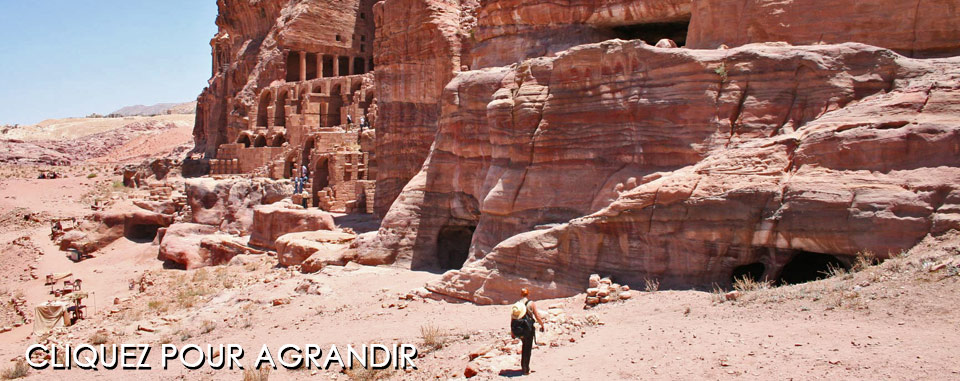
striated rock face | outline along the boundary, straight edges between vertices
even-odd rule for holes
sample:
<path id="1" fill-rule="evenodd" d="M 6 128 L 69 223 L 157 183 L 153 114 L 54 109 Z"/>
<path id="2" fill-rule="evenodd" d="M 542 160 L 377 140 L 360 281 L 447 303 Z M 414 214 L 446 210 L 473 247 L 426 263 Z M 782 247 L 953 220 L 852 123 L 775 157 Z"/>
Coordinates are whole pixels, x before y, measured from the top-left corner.
<path id="1" fill-rule="evenodd" d="M 188 223 L 178 223 L 168 227 L 161 238 L 158 259 L 166 261 L 170 261 L 183 266 L 187 269 L 193 269 L 227 263 L 236 255 L 251 250 L 243 248 L 236 238 L 222 233 L 217 233 L 216 227 L 208 225 Z"/>
<path id="2" fill-rule="evenodd" d="M 332 231 L 311 231 L 307 232 L 291 233 L 280 236 L 276 241 L 276 247 L 279 263 L 283 266 L 291 266 L 303 264 L 303 272 L 310 273 L 318 271 L 328 265 L 344 265 L 356 255 L 349 249 L 350 245 L 356 238 L 356 234 Z"/>
<path id="3" fill-rule="evenodd" d="M 249 243 L 253 246 L 271 249 L 275 249 L 275 243 L 280 236 L 290 233 L 323 230 L 335 230 L 336 226 L 332 216 L 328 213 L 318 209 L 304 209 L 300 206 L 284 202 L 268 205 L 257 206 L 253 210 L 253 223 Z"/>
<path id="4" fill-rule="evenodd" d="M 478 22 L 473 37 L 474 42 L 470 67 L 475 69 L 480 68 L 513 64 L 528 58 L 548 56 L 575 46 L 617 38 L 629 39 L 642 38 L 651 44 L 657 43 L 661 37 L 678 38 L 686 36 L 686 24 L 690 19 L 691 0 L 650 0 L 646 1 L 624 0 L 565 0 L 545 2 L 522 0 L 485 0 L 478 11 Z M 649 28 L 636 28 L 646 24 Z"/>
<path id="5" fill-rule="evenodd" d="M 150 242 L 154 240 L 159 229 L 171 225 L 174 219 L 173 215 L 160 213 L 129 207 L 95 213 L 88 219 L 80 223 L 77 229 L 68 232 L 60 239 L 59 246 L 61 250 L 74 249 L 86 254 L 95 252 L 123 237 L 136 241 Z"/>
<path id="6" fill-rule="evenodd" d="M 783 41 L 798 45 L 826 43 L 858 42 L 888 48 L 910 57 L 940 57 L 960 54 L 960 6 L 953 0 L 931 0 L 914 2 L 881 0 L 836 1 L 824 0 L 751 0 L 735 2 L 724 0 L 695 0 L 693 4 L 692 19 L 689 34 L 689 47 L 713 49 L 721 45 L 736 46 L 754 42 Z"/>
<path id="7" fill-rule="evenodd" d="M 799 47 L 770 44 L 715 51 L 655 48 L 637 41 L 611 41 L 574 48 L 553 58 L 533 59 L 513 68 L 496 68 L 459 74 L 447 87 L 441 100 L 443 111 L 434 151 L 382 222 L 377 239 L 393 258 L 417 266 L 459 268 L 461 257 L 467 261 L 463 270 L 448 272 L 440 282 L 427 286 L 433 291 L 482 303 L 505 303 L 523 284 L 544 298 L 580 293 L 590 273 L 610 274 L 619 283 L 639 283 L 646 277 L 661 279 L 665 287 L 728 284 L 734 267 L 762 263 L 765 275 L 776 278 L 785 264 L 802 251 L 847 256 L 867 249 L 883 257 L 911 246 L 926 234 L 960 226 L 960 114 L 955 102 L 960 93 L 960 76 L 953 70 L 958 60 L 910 60 L 887 50 L 857 44 Z"/>
<path id="8" fill-rule="evenodd" d="M 376 200 L 376 214 L 383 216 L 407 181 L 416 174 L 427 155 L 436 132 L 439 113 L 438 100 L 443 88 L 460 68 L 460 34 L 461 8 L 455 2 L 438 0 L 385 0 L 374 5 L 376 32 L 374 51 L 377 103 L 376 150 L 378 157 L 389 159 L 378 160 Z"/>
<path id="9" fill-rule="evenodd" d="M 241 178 L 218 180 L 207 178 L 190 179 L 185 182 L 185 189 L 187 196 L 187 203 L 191 211 L 191 222 L 201 224 L 211 225 L 217 227 L 222 231 L 244 235 L 249 233 L 254 221 L 254 207 L 264 204 L 270 204 L 279 201 L 293 193 L 293 185 L 288 181 L 275 181 L 261 178 L 253 179 Z"/>

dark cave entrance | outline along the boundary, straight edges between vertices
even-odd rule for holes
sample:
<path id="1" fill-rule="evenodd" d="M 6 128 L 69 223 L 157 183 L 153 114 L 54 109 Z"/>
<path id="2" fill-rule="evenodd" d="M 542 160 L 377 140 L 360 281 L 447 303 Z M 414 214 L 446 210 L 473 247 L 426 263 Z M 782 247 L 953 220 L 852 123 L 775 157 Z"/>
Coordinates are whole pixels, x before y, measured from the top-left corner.
<path id="1" fill-rule="evenodd" d="M 732 283 L 739 279 L 749 279 L 755 282 L 762 282 L 766 267 L 763 263 L 752 263 L 734 268 L 731 278 Z"/>
<path id="2" fill-rule="evenodd" d="M 797 251 L 793 258 L 784 266 L 776 283 L 779 285 L 786 285 L 804 283 L 826 278 L 832 268 L 837 268 L 848 269 L 848 266 L 833 255 L 803 251 Z"/>
<path id="3" fill-rule="evenodd" d="M 610 28 L 610 31 L 614 38 L 629 40 L 640 39 L 651 45 L 655 45 L 660 40 L 665 38 L 673 40 L 680 47 L 685 46 L 690 22 L 688 19 L 680 21 L 655 23 L 649 23 L 619 26 Z"/>
<path id="4" fill-rule="evenodd" d="M 135 224 L 128 227 L 125 232 L 125 237 L 132 241 L 140 243 L 152 242 L 155 238 L 161 226 L 154 224 Z"/>
<path id="5" fill-rule="evenodd" d="M 476 226 L 445 226 L 440 230 L 437 241 L 437 262 L 439 267 L 444 270 L 458 269 L 462 268 L 468 258 L 473 235 L 476 229 Z"/>

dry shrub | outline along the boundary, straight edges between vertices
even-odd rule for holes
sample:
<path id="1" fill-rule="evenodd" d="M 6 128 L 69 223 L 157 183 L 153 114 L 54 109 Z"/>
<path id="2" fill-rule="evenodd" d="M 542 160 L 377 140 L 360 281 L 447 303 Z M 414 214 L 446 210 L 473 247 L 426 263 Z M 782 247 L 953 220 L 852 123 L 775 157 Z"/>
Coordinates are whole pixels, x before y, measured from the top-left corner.
<path id="1" fill-rule="evenodd" d="M 270 369 L 269 367 L 263 367 L 258 370 L 256 369 L 245 369 L 243 373 L 243 381 L 269 381 Z"/>
<path id="2" fill-rule="evenodd" d="M 392 368 L 382 369 L 371 369 L 363 367 L 356 358 L 351 358 L 351 369 L 344 368 L 342 372 L 351 380 L 362 381 L 371 381 L 388 379 L 394 376 L 395 372 Z M 388 356 L 389 354 L 378 352 L 374 352 L 374 355 L 367 358 L 367 365 L 369 366 L 374 363 L 381 363 L 385 360 L 382 356 Z"/>
<path id="3" fill-rule="evenodd" d="M 734 289 L 743 293 L 753 291 L 768 289 L 772 286 L 772 282 L 768 280 L 757 281 L 750 277 L 745 276 L 743 277 L 736 278 L 733 284 Z"/>
<path id="4" fill-rule="evenodd" d="M 2 373 L 3 379 L 11 380 L 26 377 L 29 373 L 30 368 L 24 359 L 19 359 L 13 366 L 13 367 L 5 369 Z"/>
<path id="5" fill-rule="evenodd" d="M 211 332 L 215 330 L 217 326 L 215 325 L 217 324 L 211 321 L 207 320 L 201 324 L 200 330 L 201 334 L 206 334 Z"/>
<path id="6" fill-rule="evenodd" d="M 645 278 L 644 281 L 644 290 L 651 293 L 656 292 L 659 290 L 660 285 L 660 281 L 656 279 Z"/>
<path id="7" fill-rule="evenodd" d="M 839 266 L 832 264 L 828 264 L 828 269 L 821 273 L 827 278 L 841 277 L 847 275 L 847 270 L 841 266 Z"/>
<path id="8" fill-rule="evenodd" d="M 857 255 L 851 268 L 851 272 L 857 272 L 862 271 L 868 268 L 879 264 L 879 261 L 876 255 L 870 251 L 860 251 Z"/>
<path id="9" fill-rule="evenodd" d="M 106 331 L 98 331 L 92 335 L 89 339 L 89 344 L 93 345 L 97 345 L 106 344 L 110 342 L 110 338 Z"/>
<path id="10" fill-rule="evenodd" d="M 425 347 L 431 350 L 437 350 L 442 348 L 445 343 L 445 336 L 440 328 L 433 325 L 420 326 L 421 339 Z"/>

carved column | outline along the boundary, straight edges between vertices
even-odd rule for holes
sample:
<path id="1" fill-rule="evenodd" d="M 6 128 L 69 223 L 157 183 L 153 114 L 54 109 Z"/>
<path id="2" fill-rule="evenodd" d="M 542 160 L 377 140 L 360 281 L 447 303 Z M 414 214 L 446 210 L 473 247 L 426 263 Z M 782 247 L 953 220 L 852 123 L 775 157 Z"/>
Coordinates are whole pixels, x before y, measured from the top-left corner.
<path id="1" fill-rule="evenodd" d="M 307 67 L 306 62 L 306 52 L 302 51 L 299 53 L 300 57 L 300 81 L 302 82 L 306 80 Z"/>
<path id="2" fill-rule="evenodd" d="M 324 55 L 322 54 L 317 54 L 317 65 L 316 63 L 317 71 L 317 78 L 323 78 L 324 74 L 324 66 L 323 68 Z"/>
<path id="3" fill-rule="evenodd" d="M 340 76 L 339 69 L 339 56 L 334 54 L 333 59 L 333 76 L 336 77 Z"/>

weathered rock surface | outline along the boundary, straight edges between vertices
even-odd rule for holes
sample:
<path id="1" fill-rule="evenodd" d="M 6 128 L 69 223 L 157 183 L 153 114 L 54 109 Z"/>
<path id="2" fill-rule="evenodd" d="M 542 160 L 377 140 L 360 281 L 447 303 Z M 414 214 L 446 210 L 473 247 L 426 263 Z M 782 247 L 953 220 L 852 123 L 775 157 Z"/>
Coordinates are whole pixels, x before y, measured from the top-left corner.
<path id="1" fill-rule="evenodd" d="M 438 100 L 443 88 L 460 68 L 461 41 L 460 36 L 461 7 L 455 2 L 436 0 L 385 0 L 374 5 L 376 32 L 374 47 L 377 102 L 376 150 L 378 157 L 390 159 L 378 161 L 375 213 L 383 216 L 408 180 L 416 174 L 427 155 L 436 132 L 439 113 Z"/>
<path id="2" fill-rule="evenodd" d="M 135 208 L 130 206 L 95 213 L 79 224 L 78 228 L 68 232 L 60 239 L 59 246 L 61 250 L 74 249 L 78 250 L 82 253 L 92 253 L 99 250 L 120 238 L 126 237 L 132 240 L 151 242 L 155 237 L 159 228 L 166 227 L 173 223 L 174 216 Z"/>
<path id="3" fill-rule="evenodd" d="M 738 46 L 749 43 L 782 41 L 797 45 L 828 43 L 858 42 L 888 48 L 911 57 L 940 57 L 960 54 L 960 8 L 953 0 L 933 0 L 913 2 L 882 0 L 853 1 L 817 0 L 751 0 L 736 2 L 725 0 L 694 0 L 688 42 L 688 47 L 713 49 L 721 45 Z"/>
<path id="4" fill-rule="evenodd" d="M 434 291 L 482 303 L 505 303 L 521 284 L 548 298 L 579 293 L 591 272 L 609 274 L 625 285 L 649 277 L 661 278 L 665 287 L 727 283 L 734 267 L 761 261 L 774 276 L 796 250 L 845 255 L 868 249 L 882 256 L 911 246 L 928 233 L 956 226 L 960 152 L 957 109 L 958 75 L 950 71 L 957 60 L 909 60 L 886 50 L 857 44 L 799 47 L 771 44 L 716 51 L 662 49 L 636 42 L 611 41 L 574 48 L 555 57 L 530 60 L 512 69 L 499 68 L 462 73 L 448 85 L 443 97 L 440 130 L 430 157 L 384 219 L 377 240 L 394 259 L 434 267 L 448 254 L 437 248 L 445 230 L 457 226 L 476 227 L 466 267 L 427 287 Z"/>
<path id="5" fill-rule="evenodd" d="M 280 236 L 275 242 L 279 263 L 283 266 L 291 266 L 303 264 L 302 271 L 308 273 L 316 272 L 326 265 L 344 265 L 355 257 L 354 251 L 350 250 L 350 245 L 356 238 L 356 234 L 332 231 L 314 231 L 310 232 L 291 233 Z"/>
<path id="6" fill-rule="evenodd" d="M 324 230 L 332 231 L 336 229 L 333 217 L 327 212 L 317 209 L 304 209 L 303 207 L 286 202 L 282 202 L 269 205 L 256 206 L 253 211 L 253 222 L 249 244 L 256 247 L 274 249 L 276 241 L 280 236 L 290 233 Z"/>
<path id="7" fill-rule="evenodd" d="M 477 27 L 473 35 L 476 41 L 471 52 L 470 68 L 475 69 L 513 64 L 529 58 L 548 56 L 578 45 L 603 41 L 614 38 L 629 38 L 614 28 L 633 25 L 676 22 L 690 19 L 691 0 L 654 0 L 650 1 L 618 0 L 565 0 L 545 2 L 522 0 L 494 0 L 484 1 L 477 13 Z M 660 38 L 646 41 L 650 44 L 656 44 Z"/>
<path id="8" fill-rule="evenodd" d="M 249 233 L 254 221 L 254 208 L 259 205 L 274 203 L 283 199 L 293 193 L 293 187 L 290 181 L 278 181 L 262 178 L 249 179 L 245 178 L 238 178 L 219 180 L 208 178 L 187 179 L 185 183 L 187 203 L 191 210 L 191 222 L 215 226 L 224 231 L 244 235 Z"/>
<path id="9" fill-rule="evenodd" d="M 172 224 L 166 229 L 160 242 L 159 259 L 171 261 L 179 264 L 188 269 L 192 269 L 228 263 L 235 255 L 256 251 L 244 247 L 238 238 L 217 232 L 217 228 L 209 225 L 186 223 Z"/>

